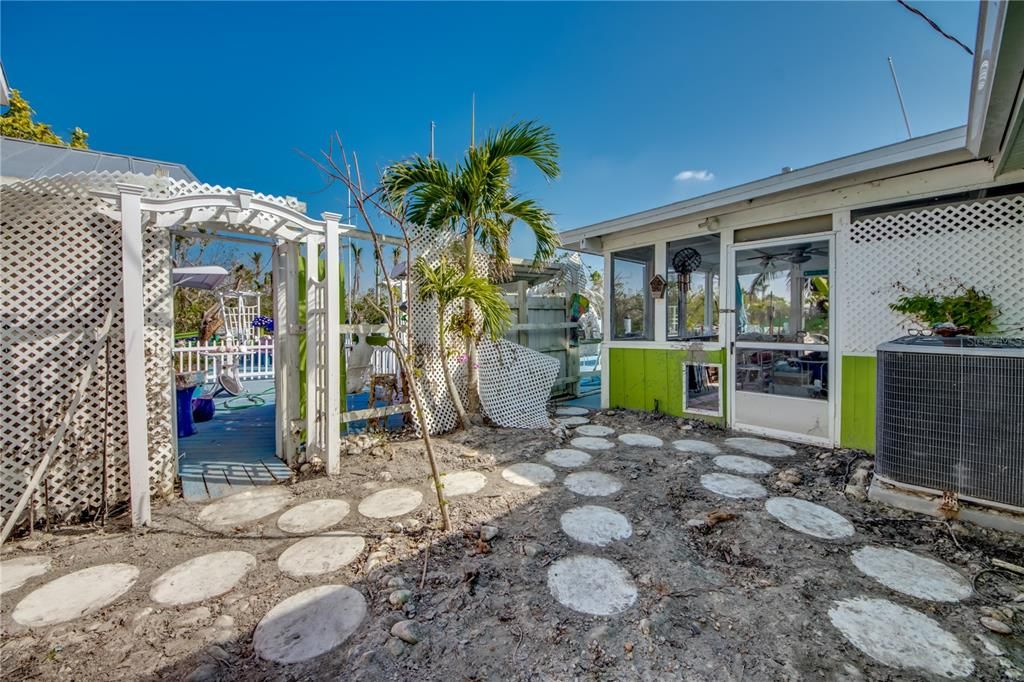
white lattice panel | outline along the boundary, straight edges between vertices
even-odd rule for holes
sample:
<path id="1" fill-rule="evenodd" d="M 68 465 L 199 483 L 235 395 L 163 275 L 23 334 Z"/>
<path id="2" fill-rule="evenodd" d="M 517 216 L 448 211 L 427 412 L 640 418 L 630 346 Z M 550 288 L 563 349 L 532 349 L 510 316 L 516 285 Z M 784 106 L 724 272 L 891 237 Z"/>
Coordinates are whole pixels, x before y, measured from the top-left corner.
<path id="1" fill-rule="evenodd" d="M 501 339 L 496 342 L 485 341 L 479 345 L 480 373 L 480 395 L 482 407 L 489 418 L 500 426 L 514 428 L 546 428 L 551 424 L 545 407 L 561 368 L 558 360 L 507 340 Z"/>
<path id="2" fill-rule="evenodd" d="M 996 323 L 1002 336 L 1024 336 L 1020 329 L 1024 324 L 1024 257 L 1024 195 L 1013 195 L 987 200 L 961 203 L 914 211 L 881 215 L 854 222 L 840 234 L 838 241 L 838 283 L 836 287 L 839 318 L 839 344 L 843 353 L 873 353 L 878 344 L 903 335 L 915 323 L 888 309 L 901 293 L 895 286 L 897 282 L 913 290 L 933 288 L 952 278 L 989 293 L 1002 312 Z"/>

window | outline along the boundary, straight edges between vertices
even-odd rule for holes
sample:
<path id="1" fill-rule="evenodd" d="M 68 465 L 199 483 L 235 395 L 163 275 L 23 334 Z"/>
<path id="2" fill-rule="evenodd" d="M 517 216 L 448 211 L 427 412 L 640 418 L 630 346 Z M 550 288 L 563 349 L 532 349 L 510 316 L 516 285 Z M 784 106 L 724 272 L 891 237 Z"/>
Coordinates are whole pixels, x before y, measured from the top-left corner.
<path id="1" fill-rule="evenodd" d="M 641 340 L 653 338 L 651 321 L 652 317 L 652 303 L 648 284 L 653 272 L 654 246 L 646 246 L 612 253 L 612 339 L 623 339 Z"/>
<path id="2" fill-rule="evenodd" d="M 667 243 L 665 274 L 668 283 L 666 290 L 666 307 L 667 339 L 674 340 L 710 341 L 718 338 L 720 242 L 720 235 L 711 234 Z M 684 273 L 677 272 L 677 265 L 683 269 Z M 685 299 L 681 296 L 684 287 L 686 291 Z M 685 271 L 692 267 L 687 277 Z"/>

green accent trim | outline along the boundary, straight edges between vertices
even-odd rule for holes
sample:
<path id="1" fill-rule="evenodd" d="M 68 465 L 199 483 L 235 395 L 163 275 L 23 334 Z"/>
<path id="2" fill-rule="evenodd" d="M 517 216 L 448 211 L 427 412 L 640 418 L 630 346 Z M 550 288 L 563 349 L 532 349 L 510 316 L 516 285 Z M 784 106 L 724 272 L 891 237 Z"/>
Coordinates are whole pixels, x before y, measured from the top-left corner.
<path id="1" fill-rule="evenodd" d="M 722 391 L 726 386 L 725 350 L 705 351 L 692 351 L 669 349 L 635 349 L 618 347 L 608 350 L 609 406 L 613 408 L 654 411 L 657 406 L 657 411 L 670 415 L 699 419 L 723 426 L 726 422 L 725 410 L 720 418 L 683 412 L 683 365 L 687 360 L 722 365 L 721 383 Z"/>
<path id="2" fill-rule="evenodd" d="M 847 448 L 855 448 L 874 453 L 875 449 L 877 360 L 872 356 L 843 356 L 841 360 L 842 382 L 841 422 L 840 446 Z"/>

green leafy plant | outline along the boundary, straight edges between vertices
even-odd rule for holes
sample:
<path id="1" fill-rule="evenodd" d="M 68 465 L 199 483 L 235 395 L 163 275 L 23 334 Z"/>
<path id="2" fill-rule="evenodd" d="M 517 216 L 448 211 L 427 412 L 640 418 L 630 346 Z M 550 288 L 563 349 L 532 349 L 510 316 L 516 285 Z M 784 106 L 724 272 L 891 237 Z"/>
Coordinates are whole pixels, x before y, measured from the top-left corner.
<path id="1" fill-rule="evenodd" d="M 922 324 L 931 327 L 948 323 L 968 334 L 976 335 L 990 332 L 995 329 L 994 322 L 1000 312 L 989 294 L 951 278 L 946 285 L 952 287 L 952 291 L 947 293 L 934 289 L 927 289 L 923 291 L 914 291 L 897 282 L 895 287 L 904 292 L 890 307 L 893 311 L 912 317 Z"/>
<path id="2" fill-rule="evenodd" d="M 77 148 L 88 148 L 88 134 L 81 129 L 77 127 L 72 130 L 70 144 L 65 143 L 63 139 L 54 132 L 50 124 L 34 122 L 33 117 L 35 112 L 17 89 L 12 89 L 8 111 L 0 115 L 0 132 L 3 136 L 58 145 L 65 145 Z"/>

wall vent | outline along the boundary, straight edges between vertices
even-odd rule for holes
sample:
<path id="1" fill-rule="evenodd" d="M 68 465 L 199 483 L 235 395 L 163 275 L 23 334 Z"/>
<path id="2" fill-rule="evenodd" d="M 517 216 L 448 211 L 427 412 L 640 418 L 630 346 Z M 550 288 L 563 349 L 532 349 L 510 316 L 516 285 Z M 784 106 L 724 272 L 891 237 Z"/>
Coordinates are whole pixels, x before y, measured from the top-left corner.
<path id="1" fill-rule="evenodd" d="M 925 489 L 940 494 L 949 492 L 966 501 L 1024 511 L 1024 339 L 948 338 L 916 336 L 880 345 L 877 354 L 878 377 L 876 474 L 896 486 Z"/>

